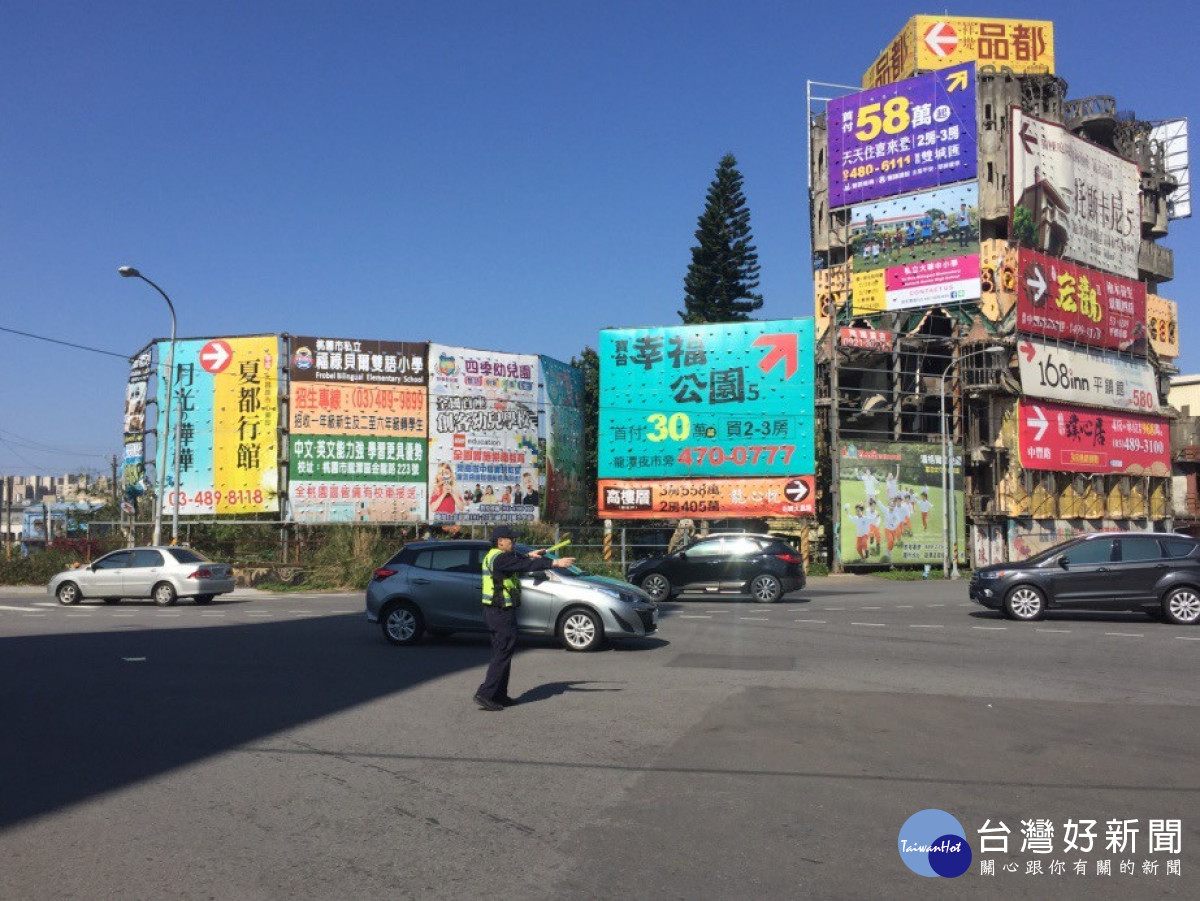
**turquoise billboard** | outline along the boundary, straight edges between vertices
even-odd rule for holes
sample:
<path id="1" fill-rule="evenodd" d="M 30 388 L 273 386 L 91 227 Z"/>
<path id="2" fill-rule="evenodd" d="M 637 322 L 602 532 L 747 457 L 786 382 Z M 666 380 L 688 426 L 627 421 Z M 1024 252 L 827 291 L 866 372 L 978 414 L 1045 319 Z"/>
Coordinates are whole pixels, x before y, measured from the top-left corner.
<path id="1" fill-rule="evenodd" d="M 812 474 L 814 470 L 814 324 L 811 318 L 666 327 L 604 330 L 600 336 L 600 442 L 598 452 L 599 478 L 701 478 Z"/>

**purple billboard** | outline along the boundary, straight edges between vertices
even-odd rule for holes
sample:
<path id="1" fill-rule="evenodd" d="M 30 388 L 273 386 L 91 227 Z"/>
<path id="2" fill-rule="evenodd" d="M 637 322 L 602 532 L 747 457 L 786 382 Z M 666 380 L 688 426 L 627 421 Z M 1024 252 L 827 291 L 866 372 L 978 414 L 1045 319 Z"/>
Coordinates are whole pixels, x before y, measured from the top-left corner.
<path id="1" fill-rule="evenodd" d="M 833 100 L 827 107 L 830 208 L 976 178 L 977 172 L 976 88 L 974 63 L 940 70 Z"/>

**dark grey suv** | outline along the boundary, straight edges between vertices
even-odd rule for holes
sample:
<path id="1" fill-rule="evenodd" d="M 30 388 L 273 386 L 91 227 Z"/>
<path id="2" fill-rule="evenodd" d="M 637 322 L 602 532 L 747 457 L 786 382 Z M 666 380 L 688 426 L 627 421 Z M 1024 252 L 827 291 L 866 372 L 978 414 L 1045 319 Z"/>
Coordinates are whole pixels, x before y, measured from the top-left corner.
<path id="1" fill-rule="evenodd" d="M 482 561 L 491 546 L 483 540 L 413 541 L 376 571 L 366 591 L 366 615 L 369 622 L 379 624 L 386 640 L 397 645 L 414 645 L 426 631 L 437 637 L 457 632 L 486 632 L 482 602 Z M 521 576 L 521 601 L 517 611 L 518 630 L 526 634 L 554 636 L 570 651 L 589 651 L 605 641 L 647 637 L 658 630 L 659 608 L 642 590 L 626 582 L 587 573 L 576 566 L 528 574 Z M 533 549 L 519 544 L 516 549 L 527 552 Z"/>
<path id="2" fill-rule="evenodd" d="M 1009 618 L 1028 621 L 1041 619 L 1049 609 L 1140 610 L 1177 624 L 1191 625 L 1200 621 L 1200 541 L 1184 535 L 1147 532 L 1095 533 L 1067 541 L 1024 561 L 982 567 L 972 574 L 969 597 L 986 608 L 1003 611 Z"/>

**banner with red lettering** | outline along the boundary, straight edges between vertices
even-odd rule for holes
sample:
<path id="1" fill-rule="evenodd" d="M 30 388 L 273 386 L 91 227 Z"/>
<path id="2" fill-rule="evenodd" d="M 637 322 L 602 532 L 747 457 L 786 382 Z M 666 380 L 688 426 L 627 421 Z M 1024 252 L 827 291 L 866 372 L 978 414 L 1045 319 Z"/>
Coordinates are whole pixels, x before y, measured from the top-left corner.
<path id="1" fill-rule="evenodd" d="M 1171 473 L 1169 422 L 1160 417 L 1112 413 L 1099 410 L 1039 401 L 1021 400 L 1019 404 L 1019 439 L 1021 463 L 1025 469 L 1093 473 L 1164 476 Z"/>

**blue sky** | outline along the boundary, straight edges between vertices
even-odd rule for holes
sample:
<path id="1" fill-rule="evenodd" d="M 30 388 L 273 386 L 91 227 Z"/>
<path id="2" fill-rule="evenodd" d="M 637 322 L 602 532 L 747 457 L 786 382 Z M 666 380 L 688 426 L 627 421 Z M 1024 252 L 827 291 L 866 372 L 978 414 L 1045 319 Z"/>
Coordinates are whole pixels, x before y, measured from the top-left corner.
<path id="1" fill-rule="evenodd" d="M 762 268 L 763 319 L 813 314 L 807 219 L 805 81 L 857 84 L 864 70 L 911 15 L 948 9 L 870 2 L 810 5 L 791 2 L 442 2 L 80 2 L 4 0 L 1 10 L 0 326 L 126 354 L 169 332 L 167 307 L 149 285 L 117 276 L 120 265 L 133 265 L 168 291 L 178 310 L 181 337 L 275 332 L 437 342 L 571 359 L 608 327 L 676 324 L 695 225 L 716 166 L 725 151 L 738 157 Z M 1186 38 L 1200 31 L 1200 15 L 1192 3 L 962 3 L 949 13 L 1054 20 L 1058 73 L 1070 83 L 1069 98 L 1108 93 L 1145 120 L 1196 116 L 1200 85 Z M 0 332 L 0 374 L 6 389 L 0 424 L 0 474 L 98 469 L 120 448 L 124 361 Z M 1191 297 L 1200 277 L 1200 223 L 1182 220 L 1163 243 L 1175 251 L 1176 279 L 1160 293 L 1181 303 L 1182 371 L 1200 370 L 1200 355 L 1186 347 L 1200 320 Z"/>

